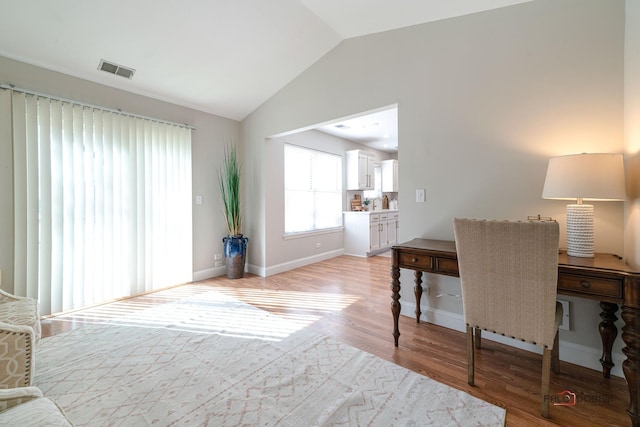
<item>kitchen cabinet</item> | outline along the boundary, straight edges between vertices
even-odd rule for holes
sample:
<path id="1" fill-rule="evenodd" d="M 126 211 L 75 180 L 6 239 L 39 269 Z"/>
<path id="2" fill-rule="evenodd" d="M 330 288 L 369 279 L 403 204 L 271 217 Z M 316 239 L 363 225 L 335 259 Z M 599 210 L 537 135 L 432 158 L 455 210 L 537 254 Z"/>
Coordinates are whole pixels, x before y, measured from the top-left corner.
<path id="1" fill-rule="evenodd" d="M 399 215 L 398 211 L 394 211 L 389 213 L 387 219 L 387 237 L 386 246 L 389 247 L 394 245 L 398 243 L 397 237 L 398 233 L 399 221 Z"/>
<path id="2" fill-rule="evenodd" d="M 380 252 L 388 248 L 397 243 L 397 232 L 399 224 L 399 211 L 383 210 L 382 211 L 360 212 L 344 212 L 344 251 L 346 255 L 363 256 L 370 256 Z"/>
<path id="3" fill-rule="evenodd" d="M 374 179 L 375 159 L 375 155 L 361 150 L 351 150 L 346 152 L 346 167 L 347 171 L 346 175 L 346 190 L 373 190 L 375 185 Z"/>
<path id="4" fill-rule="evenodd" d="M 380 231 L 381 224 L 380 219 L 380 215 L 377 214 L 373 215 L 369 215 L 369 243 L 367 252 L 375 251 L 380 249 L 381 243 L 381 229 Z"/>
<path id="5" fill-rule="evenodd" d="M 382 182 L 382 192 L 398 192 L 398 160 L 385 160 L 381 162 Z"/>

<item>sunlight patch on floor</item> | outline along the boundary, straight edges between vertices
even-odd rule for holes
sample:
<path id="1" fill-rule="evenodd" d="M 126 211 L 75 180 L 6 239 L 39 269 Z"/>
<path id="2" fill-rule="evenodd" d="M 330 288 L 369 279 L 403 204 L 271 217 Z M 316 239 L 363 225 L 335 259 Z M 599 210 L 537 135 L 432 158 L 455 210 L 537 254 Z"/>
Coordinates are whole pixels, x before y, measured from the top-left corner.
<path id="1" fill-rule="evenodd" d="M 328 293 L 260 290 L 245 288 L 213 287 L 197 285 L 186 285 L 133 298 L 63 314 L 54 317 L 56 321 L 63 321 L 89 323 L 103 323 L 154 328 L 164 328 L 202 333 L 208 333 L 239 337 L 278 341 L 312 324 L 328 313 L 339 312 L 358 300 L 358 296 Z M 270 312 L 253 305 L 275 311 Z"/>
<path id="2" fill-rule="evenodd" d="M 330 293 L 306 292 L 295 291 L 274 290 L 243 288 L 230 288 L 218 287 L 217 290 L 226 295 L 241 299 L 242 301 L 256 306 L 278 308 L 293 309 L 301 311 L 313 311 L 322 313 L 326 313 L 340 311 L 359 300 L 359 296 Z"/>

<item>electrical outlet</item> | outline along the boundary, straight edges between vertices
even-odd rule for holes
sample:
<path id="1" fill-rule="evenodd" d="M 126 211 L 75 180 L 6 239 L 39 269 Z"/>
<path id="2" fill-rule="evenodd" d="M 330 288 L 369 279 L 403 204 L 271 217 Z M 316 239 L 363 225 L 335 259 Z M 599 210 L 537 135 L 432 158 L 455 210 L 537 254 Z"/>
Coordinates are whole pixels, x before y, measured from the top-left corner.
<path id="1" fill-rule="evenodd" d="M 196 195 L 195 197 L 195 201 L 196 205 L 201 205 L 203 202 L 203 197 L 200 195 Z"/>
<path id="2" fill-rule="evenodd" d="M 214 256 L 214 260 L 221 260 L 223 258 L 222 254 L 215 254 Z"/>
<path id="3" fill-rule="evenodd" d="M 569 330 L 570 330 L 570 306 L 569 301 L 565 300 L 558 300 L 560 299 L 556 300 L 561 303 L 563 308 L 563 315 L 562 320 L 559 326 L 560 329 Z"/>
<path id="4" fill-rule="evenodd" d="M 223 264 L 223 262 L 221 261 L 215 261 L 214 266 L 217 267 L 221 267 Z"/>
<path id="5" fill-rule="evenodd" d="M 321 247 L 321 243 L 319 242 L 318 241 L 315 245 L 316 248 L 320 248 Z"/>

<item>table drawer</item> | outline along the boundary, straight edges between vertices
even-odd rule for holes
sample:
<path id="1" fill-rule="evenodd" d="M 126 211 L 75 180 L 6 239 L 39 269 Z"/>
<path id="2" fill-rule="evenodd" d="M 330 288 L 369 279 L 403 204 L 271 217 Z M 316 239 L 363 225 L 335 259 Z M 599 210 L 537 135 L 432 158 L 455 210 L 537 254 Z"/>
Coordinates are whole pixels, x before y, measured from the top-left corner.
<path id="1" fill-rule="evenodd" d="M 455 276 L 459 276 L 459 269 L 457 259 L 437 258 L 436 261 L 436 272 Z"/>
<path id="2" fill-rule="evenodd" d="M 589 276 L 585 276 L 569 274 L 564 274 L 560 273 L 558 276 L 558 290 L 563 290 L 573 292 L 578 292 L 581 294 L 588 294 L 596 296 L 602 296 L 614 298 L 623 298 L 623 281 L 619 279 L 594 278 Z"/>
<path id="3" fill-rule="evenodd" d="M 433 269 L 432 260 L 433 259 L 431 256 L 405 253 L 401 253 L 399 259 L 399 263 L 402 267 L 425 271 L 429 271 Z"/>

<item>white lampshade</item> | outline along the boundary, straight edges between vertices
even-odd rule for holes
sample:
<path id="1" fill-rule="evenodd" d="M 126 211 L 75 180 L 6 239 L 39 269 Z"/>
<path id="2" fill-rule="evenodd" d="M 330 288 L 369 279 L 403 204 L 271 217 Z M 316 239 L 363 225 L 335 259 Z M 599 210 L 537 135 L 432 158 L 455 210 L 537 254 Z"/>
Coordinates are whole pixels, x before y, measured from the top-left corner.
<path id="1" fill-rule="evenodd" d="M 612 201 L 621 201 L 626 199 L 623 159 L 623 154 L 578 154 L 551 158 L 549 162 L 542 197 L 548 199 L 575 200 L 579 199 L 597 201 L 607 200 Z"/>
<path id="2" fill-rule="evenodd" d="M 584 257 L 594 257 L 594 236 L 593 205 L 582 204 L 583 200 L 600 201 L 623 201 L 626 197 L 623 158 L 622 154 L 579 154 L 551 158 L 549 162 L 542 197 L 546 199 L 577 200 L 577 204 L 567 205 L 567 252 L 569 256 Z"/>

